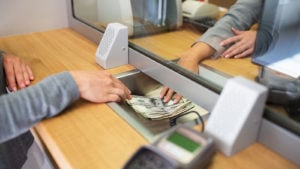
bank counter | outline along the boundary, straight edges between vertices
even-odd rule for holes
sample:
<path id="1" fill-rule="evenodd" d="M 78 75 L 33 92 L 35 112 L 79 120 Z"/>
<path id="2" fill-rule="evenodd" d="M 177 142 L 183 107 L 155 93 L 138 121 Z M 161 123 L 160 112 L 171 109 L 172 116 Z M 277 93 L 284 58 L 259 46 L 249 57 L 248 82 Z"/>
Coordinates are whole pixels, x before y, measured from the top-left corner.
<path id="1" fill-rule="evenodd" d="M 116 113 L 106 104 L 97 104 L 88 102 L 83 100 L 79 100 L 65 110 L 59 115 L 53 118 L 44 120 L 38 124 L 33 128 L 42 144 L 41 144 L 49 156 L 55 167 L 63 169 L 116 169 L 121 168 L 139 147 L 150 143 Z M 37 83 L 44 78 L 52 74 L 67 70 L 103 70 L 100 66 L 95 63 L 95 52 L 98 45 L 70 29 L 62 29 L 0 38 L 0 45 L 1 49 L 13 54 L 17 55 L 29 62 L 33 69 L 35 76 L 33 83 Z M 207 167 L 211 169 L 264 169 L 268 168 L 277 169 L 293 169 L 300 168 L 259 143 L 255 143 L 232 157 L 227 157 L 220 152 L 216 153 L 211 162 Z M 107 70 L 111 73 L 115 74 L 135 69 L 132 65 L 125 65 L 120 67 Z M 223 65 L 224 59 L 208 60 L 203 64 L 218 65 Z M 244 69 L 251 64 L 250 60 L 244 59 L 245 64 Z M 234 60 L 226 60 L 227 63 Z M 256 69 L 256 67 L 250 66 Z"/>

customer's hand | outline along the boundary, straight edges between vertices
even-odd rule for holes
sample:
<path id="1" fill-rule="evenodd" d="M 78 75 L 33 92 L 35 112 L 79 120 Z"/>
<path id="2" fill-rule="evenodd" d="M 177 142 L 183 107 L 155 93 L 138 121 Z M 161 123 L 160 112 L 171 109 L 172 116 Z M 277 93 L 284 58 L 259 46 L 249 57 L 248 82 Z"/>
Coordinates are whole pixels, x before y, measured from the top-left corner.
<path id="1" fill-rule="evenodd" d="M 115 78 L 109 73 L 105 71 L 70 71 L 71 74 L 76 82 L 78 86 L 81 98 L 85 99 L 89 101 L 98 103 L 109 102 L 120 101 L 124 100 L 129 99 L 131 98 L 130 94 L 131 92 L 130 91 L 122 82 Z"/>
<path id="2" fill-rule="evenodd" d="M 3 64 L 6 76 L 7 85 L 9 90 L 12 91 L 16 91 L 19 87 L 19 89 L 24 88 L 30 85 L 31 81 L 34 80 L 33 72 L 32 71 L 30 67 L 25 61 L 18 57 L 10 54 L 4 53 L 3 54 Z"/>
<path id="3" fill-rule="evenodd" d="M 178 65 L 194 73 L 198 74 L 199 62 L 205 59 L 210 57 L 215 51 L 213 48 L 206 44 L 202 42 L 198 42 L 198 43 L 193 46 L 193 47 L 183 53 L 182 56 L 178 62 Z M 181 95 L 177 93 L 177 94 L 171 89 L 165 86 L 162 90 L 160 94 L 160 98 L 163 99 L 164 102 L 167 102 L 174 98 L 174 103 L 178 103 L 182 97 Z"/>
<path id="4" fill-rule="evenodd" d="M 250 56 L 254 51 L 256 36 L 257 32 L 253 30 L 245 31 L 241 31 L 234 28 L 232 28 L 232 32 L 236 35 L 232 37 L 225 40 L 220 43 L 220 45 L 225 47 L 226 46 L 232 44 L 234 44 L 226 50 L 221 54 L 222 57 L 229 58 L 240 58 Z"/>
<path id="5" fill-rule="evenodd" d="M 197 60 L 196 60 L 192 57 L 184 57 L 186 56 L 190 56 L 191 52 L 189 50 L 185 52 L 178 62 L 178 65 L 182 66 L 182 67 L 187 69 L 188 70 L 192 71 L 194 73 L 198 73 L 198 64 L 199 64 Z M 183 97 L 179 94 L 177 93 L 176 95 L 174 91 L 175 90 L 173 90 L 166 86 L 164 86 L 160 93 L 160 98 L 163 99 L 164 102 L 168 102 L 172 99 L 173 99 L 174 103 L 178 103 L 181 99 Z M 173 95 L 175 94 L 175 96 Z"/>

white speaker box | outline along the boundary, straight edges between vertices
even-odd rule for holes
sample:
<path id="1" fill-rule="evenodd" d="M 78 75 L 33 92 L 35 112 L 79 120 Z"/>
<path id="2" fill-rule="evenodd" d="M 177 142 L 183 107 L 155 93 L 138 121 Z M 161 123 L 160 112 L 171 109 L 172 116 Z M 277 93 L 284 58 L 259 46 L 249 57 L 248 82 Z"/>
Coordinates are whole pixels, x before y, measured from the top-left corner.
<path id="1" fill-rule="evenodd" d="M 214 139 L 217 145 L 217 147 L 221 152 L 227 156 L 231 156 L 245 148 L 256 141 L 258 133 L 262 119 L 262 113 L 264 109 L 267 96 L 267 88 L 253 81 L 248 80 L 242 77 L 235 77 L 227 81 L 218 100 L 209 117 L 205 129 L 205 133 Z"/>
<path id="2" fill-rule="evenodd" d="M 96 63 L 100 65 L 104 68 L 107 69 L 119 66 L 126 64 L 128 64 L 128 27 L 119 23 L 109 23 L 100 42 L 96 52 Z"/>

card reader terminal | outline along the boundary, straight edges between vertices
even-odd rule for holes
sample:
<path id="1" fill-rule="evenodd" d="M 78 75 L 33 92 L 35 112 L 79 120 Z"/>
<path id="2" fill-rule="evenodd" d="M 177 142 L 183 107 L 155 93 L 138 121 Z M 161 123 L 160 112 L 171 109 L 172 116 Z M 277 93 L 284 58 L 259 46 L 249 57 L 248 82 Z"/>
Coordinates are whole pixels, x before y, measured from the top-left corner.
<path id="1" fill-rule="evenodd" d="M 202 168 L 206 166 L 212 157 L 215 151 L 215 147 L 212 139 L 190 128 L 183 125 L 177 125 L 165 133 L 156 141 L 150 145 L 142 146 L 129 160 L 124 167 L 124 169 L 139 169 L 143 168 L 152 169 L 187 169 Z"/>

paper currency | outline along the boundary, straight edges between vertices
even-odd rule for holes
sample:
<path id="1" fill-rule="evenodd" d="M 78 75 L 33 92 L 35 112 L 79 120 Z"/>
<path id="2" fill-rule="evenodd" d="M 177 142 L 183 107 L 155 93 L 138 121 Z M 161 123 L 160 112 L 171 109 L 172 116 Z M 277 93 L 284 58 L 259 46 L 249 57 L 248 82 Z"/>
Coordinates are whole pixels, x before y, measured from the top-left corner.
<path id="1" fill-rule="evenodd" d="M 158 97 L 152 97 L 142 96 L 132 95 L 132 98 L 129 100 L 127 100 L 127 103 L 139 114 L 146 118 L 154 120 L 159 120 L 169 118 L 177 115 L 188 110 L 193 108 L 194 106 L 191 101 L 188 100 L 184 98 L 179 101 L 181 102 L 174 104 L 173 100 L 168 102 L 169 103 L 165 103 Z"/>

